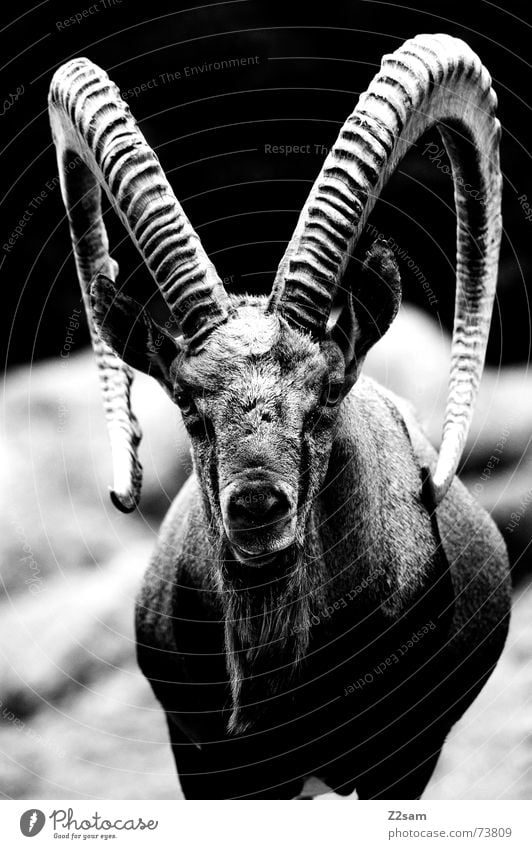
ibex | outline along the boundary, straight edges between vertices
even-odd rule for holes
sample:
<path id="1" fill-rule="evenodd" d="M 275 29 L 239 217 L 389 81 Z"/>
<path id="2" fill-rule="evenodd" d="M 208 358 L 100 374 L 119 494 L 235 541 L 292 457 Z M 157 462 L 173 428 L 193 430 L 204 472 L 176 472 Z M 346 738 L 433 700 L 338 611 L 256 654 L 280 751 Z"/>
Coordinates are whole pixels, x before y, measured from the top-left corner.
<path id="1" fill-rule="evenodd" d="M 77 267 L 99 367 L 114 461 L 113 503 L 124 512 L 136 508 L 142 472 L 136 454 L 141 433 L 129 407 L 130 365 L 154 376 L 179 406 L 191 440 L 195 469 L 169 510 L 136 607 L 138 661 L 164 709 L 182 790 L 186 798 L 291 798 L 301 796 L 306 777 L 315 776 L 338 793 L 366 798 L 418 798 L 428 783 L 449 730 L 478 694 L 498 660 L 507 632 L 509 604 L 508 562 L 501 534 L 456 477 L 483 367 L 496 283 L 501 226 L 500 128 L 489 74 L 465 42 L 440 34 L 417 36 L 383 59 L 381 69 L 346 121 L 315 182 L 281 262 L 269 297 L 228 295 L 146 141 L 107 75 L 85 58 L 71 60 L 56 72 L 50 90 L 50 114 Z M 439 455 L 430 446 L 408 405 L 360 374 L 366 353 L 388 328 L 399 307 L 401 288 L 396 259 L 384 240 L 375 242 L 358 268 L 349 261 L 377 197 L 403 155 L 435 123 L 441 133 L 453 170 L 457 217 L 456 305 L 447 411 Z M 146 308 L 120 289 L 100 210 L 101 185 L 129 231 L 175 321 L 178 332 L 157 325 Z"/>

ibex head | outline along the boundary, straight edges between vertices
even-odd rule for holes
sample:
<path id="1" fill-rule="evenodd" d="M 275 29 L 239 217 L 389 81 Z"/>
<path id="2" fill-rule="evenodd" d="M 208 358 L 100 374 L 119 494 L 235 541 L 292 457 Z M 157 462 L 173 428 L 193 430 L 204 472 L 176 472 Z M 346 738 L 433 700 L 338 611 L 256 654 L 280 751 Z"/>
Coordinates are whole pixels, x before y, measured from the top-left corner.
<path id="1" fill-rule="evenodd" d="M 227 299 L 227 318 L 202 338 L 201 345 L 192 348 L 187 340 L 175 340 L 149 317 L 140 304 L 119 292 L 109 278 L 98 274 L 92 288 L 93 311 L 103 339 L 125 362 L 156 377 L 179 406 L 192 443 L 196 469 L 211 517 L 228 540 L 237 560 L 260 566 L 297 541 L 302 542 L 306 516 L 325 475 L 339 404 L 355 380 L 366 351 L 391 322 L 400 301 L 400 282 L 392 253 L 383 242 L 376 242 L 357 276 L 357 310 L 365 312 L 359 324 L 346 321 L 346 314 L 331 330 L 326 327 L 328 310 L 324 310 L 320 322 L 314 313 L 312 327 L 305 327 L 305 313 L 290 301 L 250 297 Z"/>
<path id="2" fill-rule="evenodd" d="M 130 373 L 124 362 L 157 377 L 178 404 L 192 440 L 197 471 L 211 517 L 226 536 L 238 560 L 261 565 L 300 539 L 311 503 L 325 475 L 340 403 L 355 381 L 368 348 L 386 331 L 400 304 L 400 282 L 393 254 L 382 241 L 372 247 L 363 266 L 343 277 L 346 267 L 381 189 L 403 155 L 427 129 L 437 122 L 453 166 L 458 223 L 457 292 L 448 406 L 441 449 L 432 481 L 436 503 L 445 495 L 460 460 L 482 370 L 495 289 L 500 231 L 499 123 L 494 116 L 496 100 L 487 71 L 465 43 L 445 35 L 421 36 L 409 41 L 382 61 L 382 68 L 345 123 L 308 198 L 276 276 L 270 298 L 229 297 L 169 185 L 158 162 L 106 74 L 84 58 L 70 62 L 57 71 L 51 86 L 50 112 L 80 279 L 98 356 L 115 461 L 114 502 L 124 510 L 134 509 L 140 494 L 140 469 L 136 456 L 139 433 L 129 407 Z M 144 306 L 127 297 L 116 284 L 116 265 L 110 257 L 100 210 L 100 184 L 106 190 L 146 262 L 181 331 L 177 338 L 155 324 Z M 83 160 L 79 169 L 65 167 L 76 154 Z M 473 198 L 465 189 L 466 183 L 479 189 Z"/>

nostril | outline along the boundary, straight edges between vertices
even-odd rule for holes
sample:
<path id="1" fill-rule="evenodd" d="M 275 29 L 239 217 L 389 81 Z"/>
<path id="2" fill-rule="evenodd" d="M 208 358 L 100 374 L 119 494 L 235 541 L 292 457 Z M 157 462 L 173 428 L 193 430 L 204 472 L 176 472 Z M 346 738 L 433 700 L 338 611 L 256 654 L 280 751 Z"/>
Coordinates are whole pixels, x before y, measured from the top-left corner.
<path id="1" fill-rule="evenodd" d="M 253 524 L 255 513 L 254 509 L 249 506 L 240 498 L 231 501 L 229 505 L 229 514 L 232 521 L 237 523 L 246 521 L 249 524 Z"/>
<path id="2" fill-rule="evenodd" d="M 289 512 L 290 507 L 288 499 L 284 493 L 279 491 L 270 496 L 265 505 L 263 516 L 264 520 L 270 522 L 278 521 L 286 516 Z"/>
<path id="3" fill-rule="evenodd" d="M 280 490 L 272 488 L 247 489 L 234 494 L 228 505 L 229 520 L 233 526 L 244 529 L 260 525 L 272 524 L 279 521 L 289 515 L 290 505 L 287 496 Z"/>

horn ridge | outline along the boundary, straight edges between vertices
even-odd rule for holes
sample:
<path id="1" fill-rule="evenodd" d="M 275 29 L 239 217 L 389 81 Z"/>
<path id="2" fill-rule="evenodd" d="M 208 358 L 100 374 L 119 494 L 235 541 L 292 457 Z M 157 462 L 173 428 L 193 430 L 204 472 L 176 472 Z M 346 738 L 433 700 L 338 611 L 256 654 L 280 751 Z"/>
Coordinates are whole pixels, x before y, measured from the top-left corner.
<path id="1" fill-rule="evenodd" d="M 111 497 L 114 504 L 126 512 L 134 508 L 140 498 L 141 466 L 136 455 L 141 433 L 130 406 L 130 391 L 133 373 L 100 337 L 92 311 L 89 294 L 92 281 L 99 272 L 116 281 L 117 265 L 110 257 L 108 239 L 101 212 L 101 192 L 102 188 L 130 234 L 171 312 L 176 318 L 183 335 L 183 343 L 192 354 L 201 346 L 212 329 L 227 320 L 230 310 L 228 297 L 215 270 L 165 176 L 157 157 L 140 131 L 118 89 L 105 72 L 85 58 L 76 58 L 61 66 L 53 76 L 49 94 L 49 115 L 57 156 L 62 196 L 66 207 L 77 270 L 98 369 L 113 458 L 114 482 Z M 195 302 L 198 279 L 202 281 L 201 298 Z"/>
<path id="2" fill-rule="evenodd" d="M 452 165 L 457 216 L 456 300 L 447 409 L 440 453 L 433 480 L 436 504 L 444 497 L 456 472 L 467 435 L 483 367 L 496 284 L 501 230 L 501 176 L 499 164 L 500 125 L 495 116 L 497 98 L 491 87 L 491 77 L 474 52 L 462 40 L 443 34 L 417 36 L 383 58 L 380 70 L 345 123 L 311 191 L 280 264 L 267 308 L 282 311 L 294 324 L 317 338 L 323 335 L 340 280 L 380 192 L 406 152 L 432 125 L 437 125 Z M 314 213 L 319 208 L 321 227 L 314 226 Z M 328 296 L 324 302 L 322 290 L 324 278 L 328 285 Z M 319 309 L 309 310 L 307 305 L 313 298 Z M 475 198 L 464 186 L 475 186 Z"/>

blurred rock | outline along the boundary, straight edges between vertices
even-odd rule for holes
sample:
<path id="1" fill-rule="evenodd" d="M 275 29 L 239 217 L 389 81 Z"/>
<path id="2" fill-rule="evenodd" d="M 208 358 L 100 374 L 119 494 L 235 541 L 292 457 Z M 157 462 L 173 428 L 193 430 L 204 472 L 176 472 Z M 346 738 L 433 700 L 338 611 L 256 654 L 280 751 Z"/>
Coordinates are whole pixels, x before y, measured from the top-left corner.
<path id="1" fill-rule="evenodd" d="M 124 551 L 103 568 L 83 574 L 66 574 L 49 582 L 46 593 L 37 599 L 22 593 L 0 604 L 0 643 L 2 647 L 0 707 L 0 790 L 10 798 L 63 798 L 163 798 L 176 796 L 178 791 L 164 717 L 136 663 L 133 619 L 134 599 L 152 544 L 147 537 L 144 542 Z"/>
<path id="2" fill-rule="evenodd" d="M 3 603 L 0 621 L 0 644 L 2 648 L 0 663 L 1 697 L 3 708 L 25 720 L 48 704 L 58 705 L 64 699 L 85 689 L 90 690 L 94 683 L 117 671 L 124 664 L 130 664 L 135 653 L 133 622 L 135 596 L 153 546 L 148 537 L 112 558 L 110 562 L 83 574 L 67 571 L 63 575 L 48 579 L 43 592 L 36 596 L 22 592 Z"/>
<path id="3" fill-rule="evenodd" d="M 532 655 L 532 624 L 530 613 L 532 606 L 532 583 L 528 580 L 525 585 L 516 590 L 508 639 L 500 661 L 481 694 L 452 730 L 445 745 L 435 773 L 424 798 L 431 799 L 530 799 L 532 794 L 532 668 L 530 662 Z"/>
<path id="4" fill-rule="evenodd" d="M 450 363 L 451 340 L 448 334 L 426 313 L 410 305 L 403 305 L 396 319 L 384 337 L 368 354 L 364 372 L 406 399 L 414 405 L 430 440 L 437 446 L 440 442 L 445 410 Z M 529 449 L 532 435 L 532 376 L 526 367 L 510 366 L 499 369 L 485 368 L 464 457 L 464 472 L 483 468 L 499 441 L 504 438 L 504 449 L 501 456 L 501 466 L 511 465 L 520 460 L 524 452 Z"/>
<path id="5" fill-rule="evenodd" d="M 47 361 L 32 367 L 13 370 L 6 378 L 3 403 L 4 413 L 0 444 L 0 456 L 5 470 L 0 493 L 1 574 L 5 591 L 24 586 L 37 595 L 49 575 L 104 563 L 113 553 L 147 530 L 157 529 L 159 521 L 190 471 L 187 438 L 179 413 L 155 381 L 137 373 L 131 398 L 145 434 L 141 445 L 141 458 L 144 468 L 144 484 L 140 510 L 128 516 L 121 515 L 111 506 L 107 489 L 111 481 L 111 459 L 93 355 L 88 351 L 63 360 Z"/>

